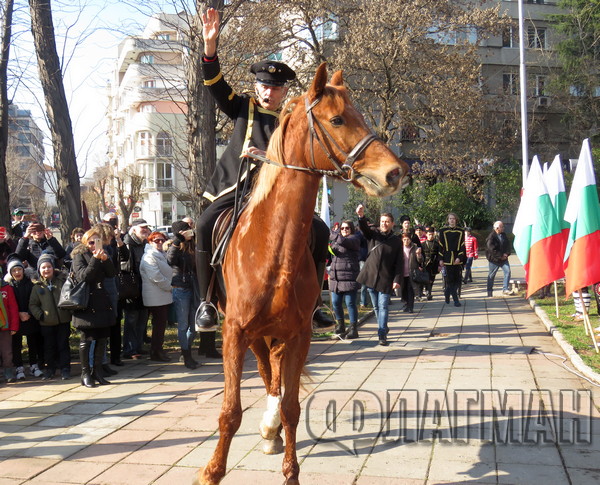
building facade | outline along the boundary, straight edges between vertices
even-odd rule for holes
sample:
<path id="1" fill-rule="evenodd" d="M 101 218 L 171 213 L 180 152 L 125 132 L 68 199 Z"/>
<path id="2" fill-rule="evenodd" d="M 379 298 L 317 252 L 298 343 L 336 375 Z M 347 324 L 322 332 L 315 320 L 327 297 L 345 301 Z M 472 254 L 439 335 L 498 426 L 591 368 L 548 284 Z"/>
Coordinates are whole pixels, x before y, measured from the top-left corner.
<path id="1" fill-rule="evenodd" d="M 127 187 L 127 178 L 134 174 L 142 177 L 142 190 L 132 217 L 143 217 L 156 226 L 165 225 L 185 215 L 187 211 L 183 201 L 187 200 L 190 191 L 186 184 L 185 170 L 186 158 L 186 94 L 183 61 L 184 54 L 179 16 L 161 13 L 152 17 L 142 35 L 138 37 L 128 37 L 120 43 L 113 81 L 109 87 L 108 128 L 108 153 L 111 175 L 122 178 Z M 119 209 L 116 200 L 118 196 L 115 192 L 106 204 Z"/>
<path id="2" fill-rule="evenodd" d="M 45 190 L 45 179 L 43 133 L 32 117 L 30 110 L 20 109 L 16 104 L 9 104 L 9 121 L 7 153 L 6 163 L 11 209 L 21 208 L 28 213 L 35 213 L 41 216 L 45 215 L 48 204 L 52 202 L 54 193 Z M 45 200 L 47 191 L 49 200 Z"/>

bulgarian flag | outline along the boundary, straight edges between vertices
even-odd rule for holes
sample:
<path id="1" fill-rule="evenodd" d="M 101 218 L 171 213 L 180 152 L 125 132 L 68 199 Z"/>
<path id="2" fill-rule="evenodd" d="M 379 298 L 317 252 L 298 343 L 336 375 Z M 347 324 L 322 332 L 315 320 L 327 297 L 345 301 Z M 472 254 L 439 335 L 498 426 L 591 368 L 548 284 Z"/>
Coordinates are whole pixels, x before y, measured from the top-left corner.
<path id="1" fill-rule="evenodd" d="M 527 285 L 527 297 L 542 287 L 560 278 L 564 275 L 561 257 L 563 246 L 560 228 L 547 188 L 545 184 L 541 167 L 537 155 L 533 160 L 525 185 L 523 194 L 512 232 L 515 234 L 514 244 L 515 250 L 525 269 Z"/>
<path id="2" fill-rule="evenodd" d="M 600 259 L 599 255 L 600 243 L 600 207 L 596 185 L 591 148 L 589 140 L 585 138 L 578 161 L 564 217 L 571 225 L 564 258 L 564 264 L 566 280 L 565 290 L 567 295 L 582 288 L 600 281 Z"/>
<path id="3" fill-rule="evenodd" d="M 564 254 L 570 229 L 570 224 L 564 218 L 567 203 L 567 199 L 561 161 L 558 154 L 546 173 L 544 173 L 544 181 L 548 190 L 561 230 L 563 241 L 563 248 L 560 254 Z"/>

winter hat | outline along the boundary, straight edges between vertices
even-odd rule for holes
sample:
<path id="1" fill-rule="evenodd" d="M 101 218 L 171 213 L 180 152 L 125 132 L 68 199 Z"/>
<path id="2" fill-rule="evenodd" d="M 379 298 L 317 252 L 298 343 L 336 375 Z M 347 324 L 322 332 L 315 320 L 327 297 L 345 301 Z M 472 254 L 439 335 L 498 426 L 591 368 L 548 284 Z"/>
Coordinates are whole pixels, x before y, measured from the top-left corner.
<path id="1" fill-rule="evenodd" d="M 186 221 L 179 220 L 172 223 L 172 232 L 175 236 L 181 232 L 181 231 L 185 231 L 191 229 L 191 228 L 188 223 L 184 222 Z"/>
<path id="2" fill-rule="evenodd" d="M 16 267 L 20 267 L 24 270 L 24 265 L 20 259 L 13 254 L 8 256 L 7 269 L 7 273 L 11 275 L 12 275 L 12 269 Z"/>
<path id="3" fill-rule="evenodd" d="M 37 270 L 39 274 L 40 267 L 43 263 L 48 262 L 52 265 L 53 268 L 56 268 L 56 264 L 55 257 L 53 253 L 44 251 L 40 256 L 38 259 L 37 266 Z"/>

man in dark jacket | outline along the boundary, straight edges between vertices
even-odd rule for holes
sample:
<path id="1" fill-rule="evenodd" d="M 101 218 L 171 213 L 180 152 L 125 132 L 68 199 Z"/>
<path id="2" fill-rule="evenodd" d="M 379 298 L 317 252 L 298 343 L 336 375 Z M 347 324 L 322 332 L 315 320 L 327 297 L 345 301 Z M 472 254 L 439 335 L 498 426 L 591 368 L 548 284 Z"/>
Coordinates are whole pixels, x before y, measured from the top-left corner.
<path id="1" fill-rule="evenodd" d="M 359 228 L 368 241 L 369 253 L 356 281 L 367 286 L 378 322 L 378 330 L 379 344 L 387 347 L 388 319 L 388 308 L 392 290 L 401 288 L 401 283 L 403 279 L 403 263 L 402 240 L 393 232 L 394 220 L 392 215 L 388 213 L 381 213 L 380 218 L 380 224 L 378 230 L 370 227 L 367 220 L 364 216 L 364 207 L 360 204 L 356 210 L 359 220 Z"/>
<path id="2" fill-rule="evenodd" d="M 452 297 L 454 302 L 454 306 L 461 307 L 458 294 L 462 278 L 462 267 L 466 261 L 466 255 L 464 239 L 464 230 L 458 226 L 458 216 L 453 213 L 449 213 L 447 217 L 447 225 L 441 228 L 440 232 L 439 241 L 441 249 L 440 254 L 445 273 L 445 287 L 444 291 L 446 304 L 450 303 L 450 297 Z"/>
<path id="3" fill-rule="evenodd" d="M 148 310 L 143 304 L 141 293 L 141 288 L 140 263 L 143 255 L 147 237 L 149 236 L 150 232 L 148 223 L 143 219 L 135 219 L 128 233 L 124 238 L 124 242 L 129 251 L 129 259 L 126 263 L 121 263 L 121 270 L 135 273 L 140 289 L 139 297 L 125 301 L 124 308 L 123 351 L 123 358 L 128 359 L 139 359 L 143 352 L 142 347 L 148 319 Z"/>
<path id="4" fill-rule="evenodd" d="M 489 265 L 489 271 L 487 281 L 487 296 L 492 298 L 494 280 L 496 274 L 501 267 L 504 273 L 503 284 L 503 295 L 512 295 L 508 287 L 511 275 L 511 271 L 508 258 L 511 253 L 511 245 L 504 231 L 504 224 L 500 221 L 496 221 L 491 232 L 486 240 L 486 255 Z"/>
<path id="5" fill-rule="evenodd" d="M 53 235 L 51 230 L 45 228 L 43 224 L 39 223 L 31 223 L 27 228 L 24 236 L 19 241 L 15 253 L 21 261 L 26 261 L 31 268 L 37 268 L 38 259 L 42 253 L 52 251 L 57 261 L 61 260 L 66 256 L 66 252 L 62 246 Z"/>

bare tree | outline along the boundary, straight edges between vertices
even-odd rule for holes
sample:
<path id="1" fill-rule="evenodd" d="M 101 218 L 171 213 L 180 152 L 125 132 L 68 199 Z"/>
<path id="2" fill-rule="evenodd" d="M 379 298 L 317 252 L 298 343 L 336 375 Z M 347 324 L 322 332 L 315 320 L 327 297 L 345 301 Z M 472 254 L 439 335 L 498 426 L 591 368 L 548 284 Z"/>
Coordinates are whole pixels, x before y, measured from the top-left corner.
<path id="1" fill-rule="evenodd" d="M 8 91 L 8 64 L 9 58 L 12 27 L 12 20 L 14 3 L 13 0 L 6 0 L 2 5 L 2 19 L 3 19 L 0 43 L 0 148 L 0 205 L 3 209 L 0 212 L 0 226 L 10 227 L 11 223 L 8 184 L 6 165 L 6 156 L 8 144 L 8 115 L 9 103 L 7 89 Z"/>
<path id="2" fill-rule="evenodd" d="M 133 168 L 129 168 L 124 170 L 114 177 L 116 191 L 118 199 L 117 201 L 121 214 L 121 227 L 123 231 L 127 230 L 129 219 L 137 203 L 141 196 L 141 191 L 144 179 L 141 175 L 136 174 Z"/>
<path id="3" fill-rule="evenodd" d="M 67 240 L 72 228 L 81 226 L 82 222 L 80 181 L 77 167 L 71 120 L 64 88 L 60 61 L 57 53 L 50 0 L 30 0 L 31 22 L 40 79 L 44 93 L 47 114 L 51 131 L 54 156 L 54 165 L 57 175 L 57 201 L 61 215 L 61 232 L 63 240 Z"/>

